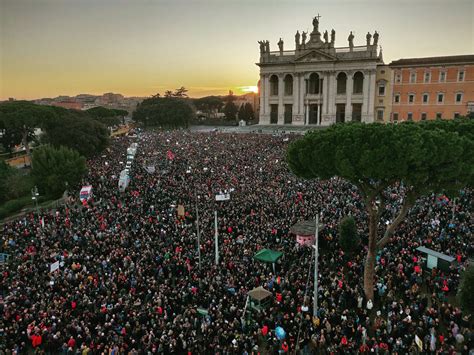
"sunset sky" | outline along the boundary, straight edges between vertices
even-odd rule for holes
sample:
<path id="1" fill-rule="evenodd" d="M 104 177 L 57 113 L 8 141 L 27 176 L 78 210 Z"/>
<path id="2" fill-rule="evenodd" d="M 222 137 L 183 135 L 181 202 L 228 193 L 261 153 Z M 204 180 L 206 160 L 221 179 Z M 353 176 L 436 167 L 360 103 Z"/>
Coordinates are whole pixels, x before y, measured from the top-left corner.
<path id="1" fill-rule="evenodd" d="M 365 33 L 377 30 L 380 34 L 379 44 L 383 47 L 385 63 L 401 58 L 474 53 L 474 2 L 470 0 L 330 0 L 326 1 L 270 0 L 10 0 L 0 0 L 0 100 L 8 98 L 27 99 L 85 93 L 98 94 L 114 92 L 130 96 L 145 96 L 182 86 L 188 87 L 190 95 L 195 97 L 225 93 L 230 89 L 240 93 L 239 87 L 257 85 L 259 48 L 257 40 L 269 39 L 272 50 L 276 50 L 279 37 L 285 41 L 285 49 L 294 49 L 294 37 L 296 30 L 311 30 L 312 17 L 321 13 L 320 31 L 336 29 L 336 46 L 347 46 L 347 34 L 352 30 L 355 35 L 354 45 L 365 44 Z"/>

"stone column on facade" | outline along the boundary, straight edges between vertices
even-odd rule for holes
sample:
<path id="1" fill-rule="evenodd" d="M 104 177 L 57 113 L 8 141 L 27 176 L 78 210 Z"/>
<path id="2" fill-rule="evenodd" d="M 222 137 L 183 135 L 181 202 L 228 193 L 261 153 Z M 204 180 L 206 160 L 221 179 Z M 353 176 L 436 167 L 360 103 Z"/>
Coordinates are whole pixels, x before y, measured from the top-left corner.
<path id="1" fill-rule="evenodd" d="M 367 121 L 365 122 L 374 122 L 375 120 L 375 102 L 376 82 L 375 84 L 376 76 L 376 70 L 371 70 L 370 73 L 369 89 L 368 104 Z"/>
<path id="2" fill-rule="evenodd" d="M 353 82 L 353 72 L 347 72 L 346 91 L 346 100 L 345 117 L 345 121 L 352 121 L 352 102 Z"/>
<path id="3" fill-rule="evenodd" d="M 262 73 L 260 76 L 260 86 L 259 90 L 260 102 L 260 111 L 259 122 L 262 123 L 263 123 L 265 111 L 265 99 L 264 101 L 265 95 L 265 77 Z"/>
<path id="4" fill-rule="evenodd" d="M 300 89 L 300 95 L 299 100 L 300 114 L 303 115 L 303 124 L 305 123 L 305 119 L 304 115 L 306 114 L 305 107 L 305 95 L 306 97 L 305 80 L 304 73 L 300 73 L 300 83 L 299 81 Z"/>
<path id="5" fill-rule="evenodd" d="M 294 74 L 293 77 L 293 115 L 297 115 L 300 113 L 299 110 L 299 76 L 298 74 Z"/>
<path id="6" fill-rule="evenodd" d="M 327 84 L 328 82 L 328 74 L 327 72 L 323 72 L 322 76 L 323 78 L 321 87 L 322 93 L 322 111 L 320 115 L 319 113 L 319 109 L 318 112 L 318 116 L 325 117 L 326 112 L 327 114 L 328 94 Z M 318 117 L 318 121 L 319 123 L 319 119 Z"/>
<path id="7" fill-rule="evenodd" d="M 270 124 L 270 109 L 269 102 L 270 90 L 270 86 L 269 75 L 264 75 L 264 107 L 263 124 Z"/>
<path id="8" fill-rule="evenodd" d="M 328 113 L 333 123 L 337 122 L 336 121 L 335 119 L 336 113 L 336 101 L 337 89 L 336 76 L 336 72 L 331 70 L 330 74 L 329 87 L 329 106 Z"/>
<path id="9" fill-rule="evenodd" d="M 369 98 L 370 78 L 370 71 L 364 71 L 363 74 L 364 74 L 363 87 L 363 100 L 362 109 L 361 120 L 362 122 L 366 122 L 367 117 L 369 108 Z"/>
<path id="10" fill-rule="evenodd" d="M 279 73 L 278 78 L 278 125 L 283 125 L 284 123 L 284 106 L 283 102 L 284 92 L 284 75 Z"/>

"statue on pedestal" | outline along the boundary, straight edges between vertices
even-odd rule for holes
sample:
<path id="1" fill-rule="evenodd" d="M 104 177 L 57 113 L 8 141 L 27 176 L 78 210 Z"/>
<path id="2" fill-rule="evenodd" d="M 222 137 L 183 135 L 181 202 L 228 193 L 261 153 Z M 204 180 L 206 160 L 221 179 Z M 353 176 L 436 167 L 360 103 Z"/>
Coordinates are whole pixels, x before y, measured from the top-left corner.
<path id="1" fill-rule="evenodd" d="M 262 57 L 265 52 L 265 41 L 258 41 L 258 42 L 260 46 L 260 54 Z"/>
<path id="2" fill-rule="evenodd" d="M 302 34 L 302 46 L 304 47 L 306 42 L 307 34 L 308 33 L 303 31 Z"/>
<path id="3" fill-rule="evenodd" d="M 373 36 L 373 45 L 377 46 L 376 45 L 378 44 L 379 35 L 376 30 Z"/>
<path id="4" fill-rule="evenodd" d="M 367 46 L 370 46 L 370 44 L 372 36 L 369 31 L 366 36 Z"/>
<path id="5" fill-rule="evenodd" d="M 354 36 L 351 30 L 349 37 L 348 36 L 349 48 L 352 50 L 354 46 L 353 42 Z"/>
<path id="6" fill-rule="evenodd" d="M 282 39 L 280 38 L 278 43 L 279 51 L 282 52 L 283 52 L 283 45 L 284 43 Z"/>
<path id="7" fill-rule="evenodd" d="M 300 34 L 298 30 L 295 35 L 295 40 L 296 48 L 295 48 L 297 51 L 300 44 Z"/>
<path id="8" fill-rule="evenodd" d="M 331 42 L 332 46 L 334 46 L 335 40 L 335 31 L 333 28 L 331 31 Z"/>
<path id="9" fill-rule="evenodd" d="M 329 43 L 328 35 L 328 31 L 327 30 L 325 31 L 323 36 L 326 44 Z"/>
<path id="10" fill-rule="evenodd" d="M 267 54 L 270 53 L 270 44 L 268 40 L 266 40 L 265 43 L 265 51 Z"/>
<path id="11" fill-rule="evenodd" d="M 318 16 L 315 16 L 313 19 L 313 23 L 312 21 L 313 27 L 313 31 L 314 33 L 318 33 L 319 31 L 318 32 L 319 22 L 319 18 L 321 17 L 318 13 Z"/>

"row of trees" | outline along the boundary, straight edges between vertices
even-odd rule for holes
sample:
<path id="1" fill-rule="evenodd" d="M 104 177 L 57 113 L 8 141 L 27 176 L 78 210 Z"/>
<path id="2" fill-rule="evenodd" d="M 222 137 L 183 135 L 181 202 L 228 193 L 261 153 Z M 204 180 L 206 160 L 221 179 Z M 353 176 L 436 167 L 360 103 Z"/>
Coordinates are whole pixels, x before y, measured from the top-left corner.
<path id="1" fill-rule="evenodd" d="M 43 134 L 38 143 L 51 145 L 57 147 L 64 146 L 76 150 L 85 157 L 89 157 L 102 151 L 108 144 L 109 135 L 107 127 L 118 125 L 128 113 L 123 110 L 117 110 L 98 107 L 84 111 L 70 110 L 59 107 L 37 105 L 27 101 L 14 101 L 0 104 L 0 129 L 2 133 L 0 143 L 5 151 L 10 152 L 15 146 L 22 144 L 25 148 L 27 155 L 30 155 L 30 143 L 38 138 L 34 136 L 34 130 L 38 128 L 42 130 Z"/>
<path id="2" fill-rule="evenodd" d="M 301 139 L 291 144 L 287 152 L 287 160 L 291 169 L 296 175 L 309 179 L 327 179 L 338 176 L 357 186 L 364 202 L 368 218 L 368 240 L 364 276 L 364 289 L 367 299 L 374 299 L 374 280 L 376 253 L 388 243 L 418 197 L 432 193 L 444 193 L 455 197 L 460 189 L 474 186 L 474 121 L 466 119 L 444 121 L 428 121 L 416 123 L 409 122 L 396 125 L 350 123 L 333 125 L 327 129 L 309 132 Z M 401 187 L 403 201 L 396 215 L 391 216 L 386 209 L 387 191 L 395 187 Z M 390 220 L 386 226 L 382 218 Z"/>
<path id="3" fill-rule="evenodd" d="M 163 96 L 158 93 L 140 103 L 133 115 L 134 120 L 142 123 L 146 126 L 160 126 L 173 128 L 182 127 L 187 127 L 195 117 L 194 109 L 204 112 L 208 118 L 216 118 L 216 114 L 221 111 L 224 113 L 227 120 L 232 121 L 240 120 L 249 121 L 255 118 L 254 112 L 251 104 L 247 103 L 239 108 L 235 105 L 236 98 L 231 91 L 224 99 L 217 96 L 210 96 L 197 99 L 189 99 L 187 95 L 187 89 L 182 87 L 174 91 L 166 91 Z"/>
<path id="4" fill-rule="evenodd" d="M 14 101 L 0 104 L 0 142 L 5 152 L 11 152 L 15 146 L 20 144 L 24 146 L 27 154 L 31 158 L 32 166 L 31 172 L 15 169 L 2 162 L 0 168 L 0 216 L 15 212 L 31 201 L 31 189 L 36 185 L 44 198 L 58 198 L 68 186 L 72 186 L 79 183 L 86 170 L 86 157 L 91 157 L 99 153 L 106 148 L 109 142 L 109 134 L 108 127 L 120 124 L 128 113 L 122 110 L 115 110 L 99 107 L 84 111 L 70 110 L 59 107 L 37 105 L 27 101 Z M 34 141 L 38 146 L 31 155 L 30 146 Z M 41 129 L 42 133 L 38 138 L 34 133 L 34 129 Z"/>

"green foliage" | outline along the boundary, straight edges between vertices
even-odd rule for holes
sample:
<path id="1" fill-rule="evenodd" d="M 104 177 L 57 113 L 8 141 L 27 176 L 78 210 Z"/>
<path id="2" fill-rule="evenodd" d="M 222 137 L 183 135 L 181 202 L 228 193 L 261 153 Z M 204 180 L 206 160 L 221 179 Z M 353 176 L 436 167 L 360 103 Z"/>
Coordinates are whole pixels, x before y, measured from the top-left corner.
<path id="1" fill-rule="evenodd" d="M 0 203 L 11 200 L 20 198 L 21 197 L 30 194 L 31 189 L 33 186 L 33 182 L 31 176 L 17 169 L 11 167 L 4 162 L 0 162 Z"/>
<path id="2" fill-rule="evenodd" d="M 220 110 L 224 104 L 223 100 L 219 97 L 215 96 L 210 96 L 201 98 L 197 99 L 194 99 L 193 102 L 195 106 L 197 109 L 206 113 L 208 117 L 211 117 L 213 113 Z"/>
<path id="3" fill-rule="evenodd" d="M 238 117 L 239 121 L 242 120 L 246 121 L 246 122 L 254 119 L 254 114 L 252 106 L 250 103 L 246 103 L 241 105 L 238 112 Z"/>
<path id="4" fill-rule="evenodd" d="M 68 110 L 63 108 L 55 107 L 54 109 L 60 120 L 58 124 L 48 126 L 42 141 L 46 144 L 50 144 L 56 147 L 64 146 L 76 150 L 82 155 L 86 157 L 90 157 L 98 154 L 106 148 L 109 142 L 109 133 L 106 127 L 99 122 L 89 117 L 87 113 L 74 110 Z"/>
<path id="5" fill-rule="evenodd" d="M 246 121 L 254 120 L 255 118 L 255 116 L 253 108 L 251 104 L 250 103 L 246 103 L 244 109 L 245 109 Z"/>
<path id="6" fill-rule="evenodd" d="M 10 150 L 13 146 L 22 143 L 25 147 L 28 154 L 29 152 L 29 144 L 31 141 L 34 128 L 44 128 L 45 126 L 54 124 L 57 120 L 54 110 L 49 106 L 45 106 L 37 105 L 27 101 L 11 101 L 0 104 L 0 127 L 5 130 L 5 136 L 2 140 L 2 144 L 6 150 Z"/>
<path id="7" fill-rule="evenodd" d="M 105 125 L 105 126 L 110 127 L 118 125 L 121 123 L 121 117 L 124 117 L 128 115 L 128 112 L 124 110 L 114 109 L 109 109 L 104 107 L 99 106 L 84 111 L 91 117 Z"/>
<path id="8" fill-rule="evenodd" d="M 461 275 L 461 280 L 458 292 L 458 299 L 460 303 L 462 310 L 467 314 L 474 314 L 474 303 L 472 299 L 474 292 L 474 265 L 471 264 Z"/>
<path id="9" fill-rule="evenodd" d="M 384 247 L 391 239 L 396 229 L 406 216 L 418 197 L 432 192 L 456 195 L 460 189 L 473 186 L 474 178 L 474 141 L 472 135 L 474 121 L 470 120 L 430 121 L 421 123 L 383 124 L 370 124 L 354 123 L 333 125 L 327 129 L 309 132 L 301 139 L 292 143 L 287 152 L 287 160 L 292 171 L 297 175 L 309 179 L 313 178 L 328 179 L 335 176 L 343 178 L 357 186 L 365 203 L 369 226 L 367 254 L 364 273 L 364 291 L 367 299 L 373 299 L 373 285 L 376 251 Z M 380 217 L 385 208 L 384 202 L 377 206 L 376 201 L 385 199 L 384 192 L 387 188 L 404 185 L 403 201 L 397 216 L 386 226 L 382 239 L 378 236 Z"/>
<path id="10" fill-rule="evenodd" d="M 40 194 L 47 194 L 53 197 L 58 197 L 66 190 L 66 182 L 71 186 L 78 184 L 86 171 L 85 158 L 81 156 L 78 152 L 65 147 L 56 148 L 46 145 L 35 150 L 33 154 L 33 164 L 32 175 L 40 191 Z"/>
<path id="11" fill-rule="evenodd" d="M 231 101 L 228 101 L 225 105 L 223 109 L 224 114 L 225 114 L 227 120 L 236 120 L 236 117 L 238 110 L 237 106 Z"/>
<path id="12" fill-rule="evenodd" d="M 137 108 L 133 115 L 133 119 L 138 122 L 142 122 L 146 126 L 161 126 L 173 128 L 183 127 L 187 127 L 194 116 L 193 110 L 187 101 L 178 98 L 170 97 L 153 97 L 143 101 Z"/>
<path id="13" fill-rule="evenodd" d="M 332 126 L 328 129 L 309 132 L 304 138 L 293 143 L 288 149 L 287 157 L 291 170 L 301 177 L 328 179 L 334 176 L 345 178 L 361 188 L 368 198 L 375 196 L 384 187 L 399 182 L 411 187 L 416 195 L 442 191 L 453 192 L 467 186 L 472 186 L 474 174 L 474 142 L 470 134 L 457 132 L 461 124 L 465 132 L 472 132 L 474 121 L 464 121 L 460 124 L 456 121 L 429 121 L 421 123 L 407 123 L 394 125 L 372 124 L 345 124 Z"/>
<path id="14" fill-rule="evenodd" d="M 26 206 L 30 204 L 32 204 L 31 194 L 30 194 L 14 200 L 10 200 L 6 202 L 2 205 L 0 207 L 0 219 L 4 218 L 10 215 L 14 214 L 18 212 Z"/>
<path id="15" fill-rule="evenodd" d="M 346 253 L 350 254 L 357 250 L 360 243 L 360 239 L 358 235 L 355 221 L 352 216 L 346 216 L 340 221 L 339 226 L 339 242 L 343 251 Z"/>
<path id="16" fill-rule="evenodd" d="M 6 182 L 9 176 L 13 175 L 13 168 L 12 168 L 7 164 L 3 161 L 0 161 L 0 204 L 8 199 L 8 185 Z"/>

